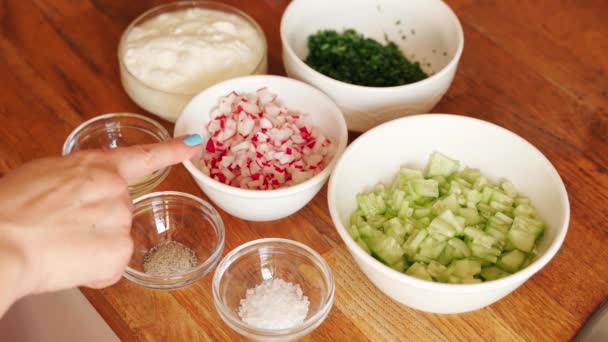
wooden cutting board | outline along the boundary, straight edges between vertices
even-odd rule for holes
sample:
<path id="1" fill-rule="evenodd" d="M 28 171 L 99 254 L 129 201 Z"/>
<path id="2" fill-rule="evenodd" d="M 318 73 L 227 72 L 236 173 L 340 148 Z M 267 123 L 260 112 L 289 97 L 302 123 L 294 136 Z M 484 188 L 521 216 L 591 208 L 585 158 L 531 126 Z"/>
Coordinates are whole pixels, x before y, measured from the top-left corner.
<path id="1" fill-rule="evenodd" d="M 326 341 L 400 340 L 431 341 L 455 340 L 468 341 L 561 341 L 570 340 L 596 306 L 608 296 L 608 63 L 608 2 L 603 0 L 547 0 L 529 1 L 449 0 L 464 26 L 465 49 L 454 83 L 434 112 L 463 114 L 497 123 L 523 136 L 541 150 L 558 169 L 568 189 L 572 208 L 571 226 L 562 251 L 552 262 L 515 292 L 488 308 L 461 315 L 436 315 L 419 312 L 393 302 L 377 290 L 357 268 L 334 229 L 326 207 L 326 188 L 300 212 L 280 221 L 265 223 L 245 222 L 222 212 L 227 231 L 225 253 L 248 240 L 264 237 L 285 237 L 306 243 L 323 255 L 334 270 L 337 284 L 335 304 L 326 322 L 303 340 Z M 118 111 L 144 112 L 125 95 L 119 80 L 116 52 L 120 35 L 132 19 L 161 1 L 61 0 L 2 0 L 0 8 L 0 176 L 27 160 L 60 153 L 61 146 L 68 133 L 84 120 L 103 113 Z M 210 340 L 221 341 L 242 339 L 223 323 L 213 307 L 210 275 L 186 289 L 168 292 L 148 290 L 124 280 L 105 290 L 81 289 L 122 340 L 162 340 L 169 341 Z M 280 18 L 288 0 L 232 1 L 226 1 L 243 9 L 260 23 L 268 38 L 270 74 L 283 74 L 279 33 Z M 177 166 L 159 189 L 182 191 L 205 197 L 182 166 Z"/>

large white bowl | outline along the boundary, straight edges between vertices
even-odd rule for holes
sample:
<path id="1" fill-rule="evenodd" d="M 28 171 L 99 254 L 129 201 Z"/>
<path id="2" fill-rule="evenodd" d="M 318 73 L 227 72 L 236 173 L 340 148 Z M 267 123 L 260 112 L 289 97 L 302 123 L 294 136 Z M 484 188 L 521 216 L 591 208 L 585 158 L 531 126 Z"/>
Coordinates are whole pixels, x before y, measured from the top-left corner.
<path id="1" fill-rule="evenodd" d="M 293 0 L 283 14 L 280 27 L 283 52 L 283 62 L 287 73 L 290 77 L 302 80 L 320 89 L 330 96 L 343 111 L 349 130 L 364 131 L 383 122 L 409 114 L 427 113 L 437 104 L 450 86 L 463 50 L 464 40 L 462 28 L 456 16 L 450 8 L 441 0 L 331 0 Z M 309 36 L 320 30 L 329 29 L 342 30 L 346 28 L 352 28 L 368 37 L 384 42 L 386 37 L 395 42 L 410 60 L 420 62 L 423 70 L 432 76 L 424 80 L 407 85 L 383 88 L 358 86 L 338 81 L 323 75 L 310 67 L 304 61 L 308 54 L 307 41 Z"/>
<path id="2" fill-rule="evenodd" d="M 183 163 L 205 194 L 217 205 L 227 212 L 239 218 L 254 221 L 268 221 L 283 218 L 299 210 L 312 199 L 325 183 L 338 158 L 346 147 L 348 134 L 345 121 L 339 108 L 323 93 L 309 85 L 296 80 L 278 76 L 261 75 L 236 78 L 222 82 L 208 88 L 193 98 L 186 106 L 177 121 L 174 132 L 175 136 L 197 133 L 205 136 L 204 128 L 210 119 L 210 112 L 217 104 L 219 98 L 233 91 L 242 92 L 253 92 L 262 87 L 268 87 L 289 109 L 310 115 L 313 125 L 338 146 L 330 163 L 318 174 L 306 181 L 290 187 L 273 190 L 254 190 L 242 189 L 223 184 L 206 175 L 198 168 L 200 156 L 195 157 Z"/>
<path id="3" fill-rule="evenodd" d="M 347 148 L 335 168 L 329 183 L 328 198 L 330 213 L 337 230 L 357 264 L 371 281 L 384 293 L 395 300 L 413 308 L 434 313 L 459 313 L 478 309 L 494 303 L 514 290 L 548 263 L 559 249 L 565 237 L 568 227 L 570 212 L 566 189 L 556 170 L 541 152 L 521 137 L 503 128 L 487 122 L 462 116 L 439 114 L 427 114 L 407 117 L 388 122 L 363 134 Z M 482 173 L 494 182 L 502 177 L 509 179 L 521 192 L 530 197 L 548 227 L 538 245 L 539 254 L 529 266 L 514 274 L 498 280 L 478 284 L 460 285 L 438 283 L 417 279 L 391 269 L 364 252 L 352 239 L 345 227 L 357 205 L 355 197 L 357 193 L 371 188 L 379 182 L 389 182 L 394 178 L 401 166 L 424 168 L 432 151 L 437 151 L 460 161 L 462 165 L 480 168 Z"/>

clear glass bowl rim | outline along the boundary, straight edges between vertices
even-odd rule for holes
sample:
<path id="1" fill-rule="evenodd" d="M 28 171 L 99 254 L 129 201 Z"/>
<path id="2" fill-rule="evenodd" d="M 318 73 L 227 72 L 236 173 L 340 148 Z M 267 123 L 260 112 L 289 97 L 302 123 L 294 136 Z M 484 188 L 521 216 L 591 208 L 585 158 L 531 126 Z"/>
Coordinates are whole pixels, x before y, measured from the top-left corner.
<path id="1" fill-rule="evenodd" d="M 243 244 L 235 248 L 223 258 L 217 267 L 214 275 L 212 285 L 214 301 L 217 309 L 223 319 L 230 321 L 229 325 L 233 325 L 249 334 L 261 337 L 274 338 L 285 336 L 294 335 L 306 330 L 316 325 L 322 319 L 326 317 L 333 305 L 335 289 L 335 281 L 331 269 L 325 259 L 318 253 L 310 247 L 302 243 L 293 240 L 281 238 L 261 238 Z M 319 263 L 322 272 L 324 276 L 324 281 L 328 283 L 328 294 L 327 299 L 316 313 L 302 323 L 293 327 L 281 329 L 264 329 L 253 327 L 245 323 L 233 314 L 220 299 L 219 288 L 223 275 L 230 265 L 241 257 L 240 253 L 257 245 L 261 246 L 268 245 L 270 246 L 280 244 L 290 248 L 300 248 L 306 255 L 306 257 L 313 259 Z M 256 250 L 252 248 L 244 254 L 248 254 Z"/>
<path id="2" fill-rule="evenodd" d="M 170 277 L 151 275 L 139 271 L 127 266 L 124 273 L 127 278 L 141 285 L 148 286 L 140 281 L 163 281 L 185 282 L 198 276 L 203 275 L 210 271 L 220 258 L 223 251 L 225 239 L 225 227 L 222 219 L 217 211 L 211 204 L 196 196 L 186 193 L 174 191 L 161 191 L 147 194 L 137 198 L 133 202 L 133 212 L 147 204 L 147 201 L 155 198 L 172 197 L 187 201 L 191 200 L 204 207 L 211 212 L 211 218 L 218 233 L 217 245 L 212 254 L 203 262 L 188 272 L 183 274 Z M 150 286 L 156 288 L 168 287 L 170 284 L 163 284 L 163 286 Z M 131 277 L 135 275 L 136 281 Z"/>

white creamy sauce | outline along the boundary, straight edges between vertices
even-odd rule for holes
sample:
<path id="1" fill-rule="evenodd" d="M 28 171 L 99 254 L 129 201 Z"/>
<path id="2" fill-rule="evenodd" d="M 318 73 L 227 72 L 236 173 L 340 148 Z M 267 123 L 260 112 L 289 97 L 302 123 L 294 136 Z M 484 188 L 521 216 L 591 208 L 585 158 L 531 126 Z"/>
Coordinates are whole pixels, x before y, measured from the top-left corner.
<path id="1" fill-rule="evenodd" d="M 264 53 L 264 43 L 262 38 L 251 24 L 238 16 L 221 11 L 195 8 L 158 15 L 133 28 L 126 37 L 124 53 L 122 59 L 129 72 L 148 86 L 170 92 L 185 93 L 195 93 L 213 84 L 226 79 L 252 73 L 261 61 Z"/>

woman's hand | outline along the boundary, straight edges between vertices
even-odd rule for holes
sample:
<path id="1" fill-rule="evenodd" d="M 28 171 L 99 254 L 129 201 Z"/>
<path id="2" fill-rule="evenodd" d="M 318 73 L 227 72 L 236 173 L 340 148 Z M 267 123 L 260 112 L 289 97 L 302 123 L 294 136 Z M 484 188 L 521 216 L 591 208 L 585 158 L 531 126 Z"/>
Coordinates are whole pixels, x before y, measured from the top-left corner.
<path id="1" fill-rule="evenodd" d="M 132 203 L 127 187 L 128 182 L 147 175 L 158 169 L 180 162 L 191 157 L 200 150 L 201 136 L 193 135 L 184 139 L 178 138 L 168 142 L 154 145 L 137 146 L 106 151 L 83 151 L 61 158 L 46 158 L 25 164 L 0 180 L 0 274 L 5 273 L 0 278 L 0 315 L 13 300 L 28 294 L 62 289 L 82 285 L 97 288 L 108 286 L 119 280 L 132 254 L 133 244 L 130 235 Z M 14 294 L 12 300 L 2 299 L 8 292 Z M 2 259 L 6 265 L 2 268 Z"/>

